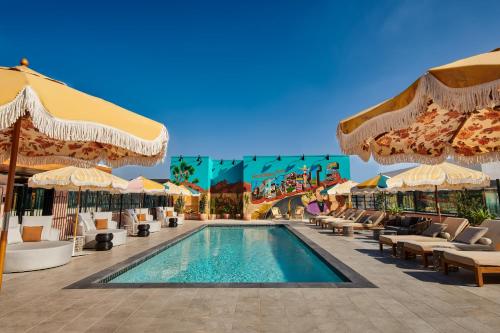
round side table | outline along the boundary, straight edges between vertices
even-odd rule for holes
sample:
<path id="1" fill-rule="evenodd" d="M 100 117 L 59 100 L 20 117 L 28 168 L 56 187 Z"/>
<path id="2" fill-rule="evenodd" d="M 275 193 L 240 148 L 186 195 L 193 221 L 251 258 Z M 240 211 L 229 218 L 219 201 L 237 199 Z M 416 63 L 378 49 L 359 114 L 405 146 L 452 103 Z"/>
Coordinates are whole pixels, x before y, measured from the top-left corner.
<path id="1" fill-rule="evenodd" d="M 95 240 L 96 240 L 95 249 L 97 251 L 107 251 L 111 249 L 112 249 L 113 245 L 112 241 L 114 236 L 112 233 L 101 233 L 96 235 Z"/>
<path id="2" fill-rule="evenodd" d="M 174 217 L 170 217 L 172 218 L 169 218 L 169 222 L 168 227 L 172 228 L 173 227 L 177 227 L 178 225 L 178 218 Z"/>
<path id="3" fill-rule="evenodd" d="M 342 225 L 343 236 L 349 237 L 353 237 L 354 235 L 354 227 L 351 225 L 344 225 L 343 227 Z"/>
<path id="4" fill-rule="evenodd" d="M 148 237 L 150 234 L 150 230 L 149 232 L 150 226 L 149 224 L 139 224 L 138 227 L 138 231 L 137 236 L 140 237 Z"/>

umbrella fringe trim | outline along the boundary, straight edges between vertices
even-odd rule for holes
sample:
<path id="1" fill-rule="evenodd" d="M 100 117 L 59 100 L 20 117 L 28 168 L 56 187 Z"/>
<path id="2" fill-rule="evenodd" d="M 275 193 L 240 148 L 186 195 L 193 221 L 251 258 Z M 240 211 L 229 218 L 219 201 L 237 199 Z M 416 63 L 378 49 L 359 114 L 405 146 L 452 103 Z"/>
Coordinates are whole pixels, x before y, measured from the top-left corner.
<path id="1" fill-rule="evenodd" d="M 380 155 L 372 151 L 373 159 L 378 163 L 385 165 L 400 163 L 411 163 L 434 164 L 442 163 L 451 157 L 457 162 L 465 164 L 480 164 L 499 161 L 500 159 L 500 152 L 496 151 L 470 156 L 465 156 L 455 153 L 452 147 L 447 147 L 441 156 L 427 156 L 414 153 L 398 154 L 386 156 Z"/>
<path id="2" fill-rule="evenodd" d="M 420 78 L 414 97 L 408 105 L 400 109 L 382 114 L 366 121 L 350 133 L 343 133 L 339 123 L 337 127 L 337 137 L 342 151 L 347 154 L 357 154 L 364 159 L 367 155 L 362 146 L 374 137 L 382 133 L 407 127 L 413 123 L 419 115 L 423 114 L 427 109 L 427 102 L 431 99 L 440 106 L 447 109 L 455 109 L 460 112 L 467 113 L 473 110 L 494 106 L 500 104 L 500 79 L 471 87 L 459 88 L 451 88 L 445 85 L 428 72 Z"/>
<path id="3" fill-rule="evenodd" d="M 42 133 L 50 137 L 58 140 L 73 141 L 92 141 L 116 146 L 145 156 L 127 157 L 123 158 L 132 164 L 149 165 L 154 165 L 159 161 L 164 159 L 169 138 L 167 129 L 163 126 L 158 136 L 153 140 L 145 140 L 133 135 L 112 127 L 100 124 L 82 121 L 68 121 L 57 118 L 48 113 L 34 90 L 29 85 L 22 89 L 14 100 L 4 105 L 0 106 L 0 129 L 4 129 L 13 125 L 16 120 L 28 113 L 30 114 L 34 126 Z M 117 166 L 125 164 L 125 163 L 105 159 L 108 162 Z M 151 162 L 151 157 L 155 158 Z M 83 165 L 88 165 L 88 163 L 83 163 Z"/>

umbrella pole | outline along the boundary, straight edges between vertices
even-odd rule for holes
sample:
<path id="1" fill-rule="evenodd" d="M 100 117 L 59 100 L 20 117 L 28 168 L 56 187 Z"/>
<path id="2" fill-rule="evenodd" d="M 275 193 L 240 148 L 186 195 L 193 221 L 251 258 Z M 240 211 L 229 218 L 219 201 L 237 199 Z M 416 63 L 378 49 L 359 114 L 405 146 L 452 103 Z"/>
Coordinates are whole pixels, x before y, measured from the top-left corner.
<path id="1" fill-rule="evenodd" d="M 77 197 L 77 210 L 75 216 L 75 220 L 73 230 L 73 243 L 74 241 L 73 248 L 73 254 L 75 254 L 75 248 L 77 235 L 78 221 L 79 219 L 80 203 L 81 187 L 79 187 Z"/>
<path id="2" fill-rule="evenodd" d="M 435 203 L 436 211 L 438 215 L 439 219 L 439 222 L 441 222 L 441 213 L 439 204 L 438 199 L 438 189 L 436 184 L 435 187 L 435 192 L 434 190 L 435 198 Z"/>
<path id="3" fill-rule="evenodd" d="M 16 167 L 19 147 L 19 143 L 21 128 L 21 118 L 16 120 L 12 134 L 11 141 L 11 147 L 7 182 L 2 227 L 0 238 L 0 291 L 2 286 L 3 273 L 7 243 L 7 238 L 9 226 L 10 213 L 12 208 L 14 183 L 16 171 Z"/>

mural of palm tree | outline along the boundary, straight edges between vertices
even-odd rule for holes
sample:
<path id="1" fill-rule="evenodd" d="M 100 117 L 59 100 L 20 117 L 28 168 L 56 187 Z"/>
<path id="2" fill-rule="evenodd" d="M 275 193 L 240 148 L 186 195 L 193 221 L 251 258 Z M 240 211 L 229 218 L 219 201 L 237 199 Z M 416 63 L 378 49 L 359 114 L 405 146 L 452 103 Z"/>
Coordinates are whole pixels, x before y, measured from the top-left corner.
<path id="1" fill-rule="evenodd" d="M 189 178 L 195 173 L 195 168 L 191 165 L 187 164 L 184 160 L 178 165 L 176 165 L 172 167 L 171 172 L 174 178 L 173 182 L 177 185 L 179 185 L 186 182 L 189 182 Z M 195 179 L 190 182 L 194 184 L 199 183 L 199 179 Z"/>

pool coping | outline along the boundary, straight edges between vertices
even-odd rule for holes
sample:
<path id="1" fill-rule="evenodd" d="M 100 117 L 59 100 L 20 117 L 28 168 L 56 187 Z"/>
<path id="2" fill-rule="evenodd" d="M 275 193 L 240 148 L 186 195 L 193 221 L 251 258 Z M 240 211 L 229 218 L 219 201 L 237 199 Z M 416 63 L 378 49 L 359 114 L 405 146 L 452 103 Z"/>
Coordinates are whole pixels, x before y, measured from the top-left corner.
<path id="1" fill-rule="evenodd" d="M 210 224 L 203 224 L 164 242 L 130 257 L 118 263 L 67 286 L 63 289 L 118 289 L 141 288 L 378 288 L 376 286 L 343 262 L 294 228 L 288 223 L 253 224 L 249 223 L 241 224 L 232 224 L 212 223 Z M 197 232 L 209 226 L 219 227 L 264 226 L 283 226 L 311 249 L 315 254 L 335 271 L 348 280 L 344 282 L 281 282 L 259 283 L 109 283 L 110 280 L 130 269 L 140 264 L 164 250 L 168 248 Z"/>

